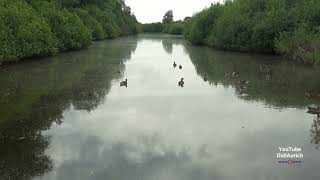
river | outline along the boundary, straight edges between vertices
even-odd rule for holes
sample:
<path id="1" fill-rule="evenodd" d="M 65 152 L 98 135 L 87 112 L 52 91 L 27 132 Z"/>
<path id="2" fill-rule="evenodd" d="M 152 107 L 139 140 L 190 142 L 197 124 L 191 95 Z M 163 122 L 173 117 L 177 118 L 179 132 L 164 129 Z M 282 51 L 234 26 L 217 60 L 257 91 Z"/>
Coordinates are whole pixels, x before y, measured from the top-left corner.
<path id="1" fill-rule="evenodd" d="M 318 149 L 320 140 L 320 120 L 315 116 L 306 113 L 306 106 L 316 105 L 319 101 L 306 98 L 304 94 L 307 89 L 320 89 L 320 69 L 286 61 L 277 56 L 218 51 L 206 47 L 192 46 L 179 36 L 159 35 L 138 35 L 96 42 L 89 48 L 84 50 L 64 53 L 54 57 L 33 60 L 11 65 L 0 67 L 0 179 L 53 180 L 103 180 L 107 179 L 124 180 L 157 180 L 161 179 L 170 180 L 214 180 L 267 180 L 314 180 L 319 178 L 320 154 Z M 279 162 L 288 158 L 276 158 L 280 147 L 296 147 L 302 149 L 303 158 L 289 158 L 297 163 Z M 262 64 L 270 67 L 271 73 L 267 76 L 258 69 Z M 240 79 L 250 82 L 243 88 L 232 74 L 234 71 Z M 120 82 L 128 78 L 128 87 L 119 87 Z M 184 77 L 184 87 L 178 87 L 178 81 Z M 173 68 L 174 61 L 183 68 Z"/>

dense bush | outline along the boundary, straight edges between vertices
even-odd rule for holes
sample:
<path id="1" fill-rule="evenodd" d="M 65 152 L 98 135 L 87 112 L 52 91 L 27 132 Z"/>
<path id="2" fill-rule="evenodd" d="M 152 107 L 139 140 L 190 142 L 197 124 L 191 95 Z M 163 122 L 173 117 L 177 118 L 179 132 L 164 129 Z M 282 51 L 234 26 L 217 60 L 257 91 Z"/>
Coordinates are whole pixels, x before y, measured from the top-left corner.
<path id="1" fill-rule="evenodd" d="M 165 24 L 158 22 L 159 23 L 142 24 L 141 27 L 142 32 L 149 33 L 166 33 L 176 35 L 182 35 L 184 30 L 184 23 L 180 21 L 176 21 L 178 22 L 173 22 L 169 24 Z"/>
<path id="2" fill-rule="evenodd" d="M 218 4 L 214 6 L 212 6 L 208 9 L 207 9 L 202 12 L 195 15 L 195 16 L 188 20 L 186 22 L 185 37 L 193 43 L 196 44 L 202 44 L 206 42 L 206 38 L 208 38 L 208 35 L 211 30 L 214 23 L 221 13 L 222 6 Z"/>
<path id="3" fill-rule="evenodd" d="M 236 0 L 232 1 L 228 1 L 224 4 L 216 4 L 195 15 L 185 23 L 185 37 L 194 44 L 204 44 L 216 48 L 245 51 L 268 52 L 277 52 L 282 53 L 295 60 L 307 63 L 312 63 L 320 60 L 318 51 L 319 43 L 318 39 L 320 35 L 318 31 L 320 24 L 320 1 L 312 0 L 299 1 L 297 0 Z M 303 32 L 300 28 L 302 26 L 307 26 L 308 30 Z"/>
<path id="4" fill-rule="evenodd" d="M 152 33 L 160 33 L 162 32 L 164 28 L 164 24 L 163 24 L 159 22 L 157 23 L 149 23 L 140 25 L 143 27 L 141 28 L 143 32 Z"/>
<path id="5" fill-rule="evenodd" d="M 163 17 L 163 20 L 161 24 L 161 22 L 153 23 L 141 24 L 141 29 L 143 32 L 150 33 L 166 33 L 176 35 L 182 35 L 184 30 L 184 21 L 173 21 L 173 12 L 172 10 L 168 10 Z"/>
<path id="6" fill-rule="evenodd" d="M 47 19 L 50 25 L 51 29 L 55 36 L 58 40 L 58 49 L 61 51 L 77 49 L 84 47 L 90 44 L 91 40 L 91 35 L 88 29 L 84 25 L 83 23 L 77 15 L 66 10 L 66 9 L 62 8 L 57 4 L 44 1 L 33 1 L 32 6 L 38 11 L 40 15 Z"/>
<path id="7" fill-rule="evenodd" d="M 8 62 L 30 57 L 39 56 L 45 56 L 52 55 L 58 52 L 86 47 L 91 43 L 91 40 L 99 40 L 105 38 L 113 38 L 120 35 L 135 34 L 139 32 L 138 22 L 128 6 L 121 0 L 30 0 L 0 0 L 0 62 Z"/>
<path id="8" fill-rule="evenodd" d="M 74 9 L 74 11 L 79 17 L 83 22 L 86 27 L 90 30 L 90 32 L 92 35 L 93 40 L 100 40 L 104 38 L 104 31 L 100 23 L 89 14 L 88 11 L 87 11 L 83 9 L 77 8 L 78 9 Z"/>
<path id="9" fill-rule="evenodd" d="M 115 23 L 116 22 L 111 20 L 114 19 L 115 19 L 110 11 L 104 11 L 100 9 L 100 8 L 96 6 L 90 5 L 91 6 L 87 6 L 86 9 L 101 25 L 104 31 L 105 37 L 106 38 L 113 38 L 120 35 L 121 33 L 119 26 Z"/>
<path id="10" fill-rule="evenodd" d="M 184 30 L 184 26 L 183 22 L 176 22 L 171 24 L 165 25 L 165 27 L 162 32 L 167 33 L 174 35 L 182 35 Z"/>
<path id="11" fill-rule="evenodd" d="M 307 30 L 303 28 L 300 28 L 293 32 L 285 32 L 281 33 L 280 37 L 275 40 L 275 47 L 277 51 L 278 52 L 285 55 L 285 56 L 298 62 L 319 64 L 320 62 L 320 37 L 318 33 L 312 32 Z"/>
<path id="12" fill-rule="evenodd" d="M 50 29 L 48 24 L 44 18 L 38 16 L 35 10 L 31 8 L 28 4 L 22 1 L 16 0 L 2 0 L 0 3 L 0 61 L 14 61 L 23 58 L 27 57 L 45 55 L 49 55 L 53 54 L 57 52 L 56 45 L 56 41 L 53 34 Z"/>

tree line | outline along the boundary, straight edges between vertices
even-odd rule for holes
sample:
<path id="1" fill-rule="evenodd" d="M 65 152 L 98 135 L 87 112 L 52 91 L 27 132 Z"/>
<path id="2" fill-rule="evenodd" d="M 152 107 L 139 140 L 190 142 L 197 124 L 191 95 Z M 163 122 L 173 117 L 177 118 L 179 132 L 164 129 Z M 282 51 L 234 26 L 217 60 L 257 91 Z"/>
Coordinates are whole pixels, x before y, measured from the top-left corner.
<path id="1" fill-rule="evenodd" d="M 219 49 L 255 52 L 277 53 L 281 54 L 294 61 L 312 64 L 320 63 L 320 1 L 316 0 L 235 0 L 230 0 L 222 4 L 212 4 L 211 6 L 196 14 L 185 22 L 184 34 L 187 40 L 195 44 L 206 45 Z"/>
<path id="2" fill-rule="evenodd" d="M 86 47 L 94 40 L 100 40 L 108 38 L 113 38 L 122 35 L 134 34 L 138 33 L 140 27 L 136 18 L 131 11 L 130 7 L 126 6 L 123 0 L 0 0 L 0 64 L 3 62 L 10 62 L 20 60 L 26 58 L 40 56 L 48 56 L 56 54 L 63 51 L 78 49 Z"/>
<path id="3" fill-rule="evenodd" d="M 180 21 L 174 21 L 173 18 L 173 12 L 171 9 L 164 14 L 162 22 L 151 23 L 141 24 L 141 28 L 143 32 L 148 33 L 166 33 L 176 35 L 182 35 L 184 31 L 184 21 L 178 20 Z"/>

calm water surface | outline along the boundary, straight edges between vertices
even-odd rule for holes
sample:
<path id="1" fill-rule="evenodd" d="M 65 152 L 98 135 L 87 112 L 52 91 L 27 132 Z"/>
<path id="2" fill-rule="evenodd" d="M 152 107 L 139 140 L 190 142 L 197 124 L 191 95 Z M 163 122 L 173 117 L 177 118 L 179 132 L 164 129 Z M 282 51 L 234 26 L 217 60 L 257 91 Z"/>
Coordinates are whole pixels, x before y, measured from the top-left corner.
<path id="1" fill-rule="evenodd" d="M 306 113 L 306 107 L 319 103 L 303 96 L 306 89 L 320 89 L 320 69 L 291 63 L 274 56 L 215 51 L 209 48 L 191 46 L 181 38 L 173 36 L 155 35 L 142 35 L 98 42 L 86 50 L 62 54 L 55 57 L 21 63 L 0 68 L 0 179 L 27 180 L 103 180 L 107 179 L 122 180 L 130 179 L 145 180 L 192 180 L 199 179 L 214 180 L 314 180 L 319 178 L 320 154 L 318 149 L 320 138 L 319 120 Z M 301 164 L 289 165 L 279 164 L 276 155 L 281 147 L 300 147 L 304 156 Z M 241 79 L 251 81 L 245 92 L 241 95 L 238 81 L 224 74 L 237 71 Z M 268 79 L 258 71 L 261 64 L 271 65 L 272 73 Z M 118 82 L 128 78 L 128 88 L 120 87 Z M 178 82 L 182 76 L 185 80 L 184 88 L 178 87 Z M 173 61 L 183 66 L 182 70 L 172 68 Z"/>

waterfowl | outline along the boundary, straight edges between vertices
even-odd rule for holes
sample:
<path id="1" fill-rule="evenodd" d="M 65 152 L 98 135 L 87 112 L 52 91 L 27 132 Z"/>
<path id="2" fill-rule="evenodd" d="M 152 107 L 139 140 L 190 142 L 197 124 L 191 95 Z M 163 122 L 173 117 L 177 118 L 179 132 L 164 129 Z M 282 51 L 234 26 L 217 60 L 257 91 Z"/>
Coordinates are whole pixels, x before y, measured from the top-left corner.
<path id="1" fill-rule="evenodd" d="M 311 98 L 320 98 L 320 93 L 316 92 L 307 91 L 306 93 L 305 91 L 305 96 Z"/>
<path id="2" fill-rule="evenodd" d="M 125 81 L 120 82 L 120 86 L 126 86 L 127 88 L 127 79 L 125 79 Z"/>
<path id="3" fill-rule="evenodd" d="M 182 65 L 179 65 L 179 69 L 182 69 Z"/>
<path id="4" fill-rule="evenodd" d="M 307 113 L 312 114 L 318 114 L 316 115 L 320 116 L 320 107 L 319 106 L 317 107 L 307 107 L 308 109 Z"/>
<path id="5" fill-rule="evenodd" d="M 234 77 L 238 75 L 238 72 L 232 72 L 231 76 Z"/>
<path id="6" fill-rule="evenodd" d="M 174 61 L 173 66 L 175 69 L 177 65 L 175 61 Z"/>
<path id="7" fill-rule="evenodd" d="M 250 82 L 251 81 L 247 81 L 239 79 L 238 78 L 238 82 L 241 84 L 249 84 Z"/>
<path id="8" fill-rule="evenodd" d="M 271 73 L 271 68 L 269 66 L 262 64 L 264 65 L 260 65 L 260 72 L 263 73 L 267 73 L 267 74 Z"/>
<path id="9" fill-rule="evenodd" d="M 178 82 L 178 86 L 183 87 L 184 87 L 184 80 L 183 82 L 184 78 L 180 78 L 182 79 Z"/>
<path id="10" fill-rule="evenodd" d="M 247 88 L 246 86 L 242 85 L 241 84 L 240 89 L 241 91 L 245 91 Z"/>

